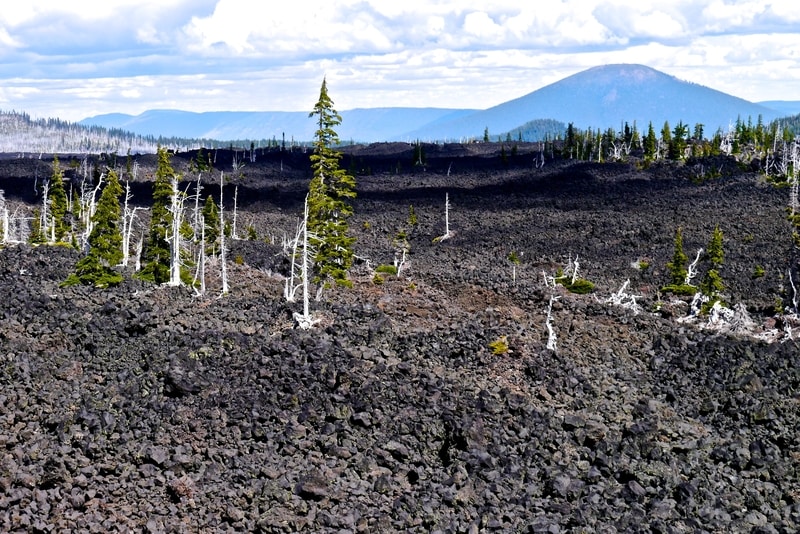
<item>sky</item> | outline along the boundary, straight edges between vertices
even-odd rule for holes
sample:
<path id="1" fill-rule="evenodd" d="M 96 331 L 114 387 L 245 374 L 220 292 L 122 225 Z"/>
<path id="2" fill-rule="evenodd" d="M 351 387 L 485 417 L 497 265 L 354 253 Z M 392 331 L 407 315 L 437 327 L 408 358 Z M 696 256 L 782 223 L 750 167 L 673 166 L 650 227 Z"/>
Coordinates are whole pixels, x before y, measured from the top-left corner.
<path id="1" fill-rule="evenodd" d="M 72 122 L 103 113 L 139 114 L 149 109 L 177 109 L 189 111 L 311 111 L 324 77 L 337 110 L 383 107 L 429 107 L 485 109 L 526 94 L 588 68 L 615 63 L 643 64 L 682 79 L 753 101 L 800 100 L 800 13 L 793 0 L 613 0 L 592 2 L 585 0 L 455 0 L 74 0 L 12 0 L 0 7 L 0 111 L 24 111 L 37 118 L 55 117 Z"/>

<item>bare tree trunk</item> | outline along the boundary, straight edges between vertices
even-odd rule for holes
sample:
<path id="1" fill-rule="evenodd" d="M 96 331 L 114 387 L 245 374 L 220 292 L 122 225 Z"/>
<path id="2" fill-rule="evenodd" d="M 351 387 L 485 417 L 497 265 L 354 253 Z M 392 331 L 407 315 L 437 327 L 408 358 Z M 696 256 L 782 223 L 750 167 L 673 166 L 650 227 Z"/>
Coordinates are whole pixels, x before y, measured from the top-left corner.
<path id="1" fill-rule="evenodd" d="M 292 247 L 290 259 L 291 265 L 289 278 L 285 282 L 284 295 L 286 302 L 294 302 L 296 292 L 299 286 L 295 286 L 295 275 L 297 267 L 297 249 L 304 231 L 305 219 L 298 224 L 295 238 L 292 241 Z"/>
<path id="2" fill-rule="evenodd" d="M 557 337 L 554 329 L 552 325 L 552 310 L 553 302 L 560 297 L 555 296 L 551 296 L 549 302 L 546 319 L 546 326 L 548 333 L 548 339 L 546 347 L 549 350 L 556 352 L 557 350 Z"/>
<path id="3" fill-rule="evenodd" d="M 195 191 L 195 202 L 193 216 L 194 228 L 193 226 L 195 239 L 196 242 L 196 238 L 198 231 L 201 217 L 202 219 L 199 203 L 200 194 L 202 190 L 201 179 L 202 172 L 198 172 L 198 173 Z"/>
<path id="4" fill-rule="evenodd" d="M 223 195 L 224 173 L 222 170 L 220 173 L 220 204 L 219 209 L 220 231 L 220 257 L 221 267 L 222 289 L 223 296 L 229 292 L 226 259 L 226 250 L 224 226 L 224 216 Z"/>
<path id="5" fill-rule="evenodd" d="M 43 185 L 43 191 L 42 206 L 40 216 L 40 231 L 43 239 L 46 241 L 48 240 L 47 230 L 48 226 L 48 205 L 49 183 L 48 181 L 45 181 Z"/>
<path id="6" fill-rule="evenodd" d="M 201 237 L 198 255 L 198 263 L 195 276 L 195 287 L 197 281 L 200 280 L 200 287 L 197 291 L 199 295 L 203 295 L 206 293 L 205 272 L 205 262 L 206 258 L 205 253 L 206 241 L 205 234 L 205 220 L 201 213 L 200 219 Z"/>
<path id="7" fill-rule="evenodd" d="M 127 267 L 130 261 L 130 247 L 136 213 L 137 209 L 146 209 L 137 206 L 131 209 L 129 205 L 132 196 L 129 183 L 126 180 L 125 198 L 122 221 L 122 247 L 123 257 L 120 266 Z"/>
<path id="8" fill-rule="evenodd" d="M 141 261 L 143 249 L 144 237 L 142 234 L 137 244 L 136 254 L 135 271 L 137 272 L 141 270 Z"/>
<path id="9" fill-rule="evenodd" d="M 231 237 L 234 241 L 239 239 L 237 232 L 237 212 L 238 190 L 238 185 L 236 185 L 234 191 L 234 204 L 233 211 L 232 228 Z"/>
<path id="10" fill-rule="evenodd" d="M 303 245 L 302 266 L 301 270 L 303 293 L 303 313 L 294 313 L 294 318 L 301 329 L 308 329 L 315 325 L 319 320 L 311 316 L 310 309 L 309 284 L 309 251 L 307 221 L 308 223 L 308 196 L 306 196 L 304 207 L 304 217 L 302 227 Z"/>
<path id="11" fill-rule="evenodd" d="M 172 193 L 170 210 L 172 214 L 172 222 L 170 244 L 170 277 L 168 285 L 173 286 L 181 285 L 181 261 L 180 257 L 181 249 L 181 238 L 180 231 L 182 222 L 183 202 L 178 186 L 177 178 L 172 177 Z"/>

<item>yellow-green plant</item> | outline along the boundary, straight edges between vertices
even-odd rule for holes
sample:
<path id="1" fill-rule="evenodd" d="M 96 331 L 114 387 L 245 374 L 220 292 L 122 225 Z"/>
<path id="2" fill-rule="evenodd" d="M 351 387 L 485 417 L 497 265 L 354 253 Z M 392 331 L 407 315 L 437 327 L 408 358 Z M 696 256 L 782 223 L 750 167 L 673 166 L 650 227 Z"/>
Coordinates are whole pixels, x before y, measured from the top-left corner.
<path id="1" fill-rule="evenodd" d="M 507 354 L 510 350 L 508 343 L 507 336 L 503 335 L 488 344 L 491 350 L 493 355 L 502 355 Z"/>

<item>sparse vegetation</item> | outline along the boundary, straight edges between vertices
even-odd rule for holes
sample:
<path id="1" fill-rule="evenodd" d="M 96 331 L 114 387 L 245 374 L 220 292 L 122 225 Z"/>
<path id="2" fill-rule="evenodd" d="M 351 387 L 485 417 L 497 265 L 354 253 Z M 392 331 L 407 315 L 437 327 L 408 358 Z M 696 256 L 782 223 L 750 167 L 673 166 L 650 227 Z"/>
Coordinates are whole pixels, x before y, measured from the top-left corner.
<path id="1" fill-rule="evenodd" d="M 531 453 L 551 463 L 588 440 L 622 436 L 624 446 L 641 415 L 658 411 L 664 447 L 683 450 L 696 436 L 662 404 L 680 414 L 711 414 L 719 424 L 703 428 L 704 451 L 771 451 L 770 461 L 758 468 L 761 477 L 792 491 L 791 458 L 767 448 L 797 426 L 794 411 L 763 408 L 773 398 L 790 398 L 796 351 L 786 340 L 796 325 L 774 299 L 779 293 L 790 307 L 789 278 L 781 268 L 788 246 L 762 246 L 762 236 L 791 236 L 778 199 L 753 173 L 733 169 L 737 180 L 705 183 L 701 202 L 684 166 L 660 161 L 640 175 L 633 166 L 566 163 L 533 169 L 525 150 L 501 174 L 500 145 L 488 143 L 495 152 L 476 163 L 487 167 L 467 172 L 458 159 L 457 239 L 436 247 L 428 239 L 442 231 L 442 192 L 453 185 L 445 173 L 452 158 L 442 147 L 428 151 L 426 174 L 411 169 L 397 180 L 390 172 L 396 155 L 360 156 L 380 171 L 360 184 L 364 192 L 352 204 L 359 214 L 351 290 L 329 289 L 304 330 L 280 292 L 297 256 L 292 249 L 310 166 L 298 154 L 293 167 L 265 157 L 248 164 L 247 187 L 240 187 L 241 219 L 260 229 L 260 240 L 230 240 L 229 260 L 236 275 L 228 298 L 218 299 L 193 289 L 162 291 L 129 277 L 101 292 L 80 287 L 58 288 L 80 254 L 70 247 L 6 246 L 0 253 L 5 322 L 0 340 L 6 359 L 3 394 L 10 398 L 10 417 L 57 433 L 15 433 L 20 454 L 13 456 L 18 475 L 7 482 L 12 493 L 31 495 L 25 472 L 46 473 L 62 457 L 68 476 L 91 479 L 114 510 L 134 510 L 123 518 L 130 531 L 144 528 L 210 530 L 221 520 L 241 531 L 272 529 L 270 514 L 249 518 L 226 488 L 239 484 L 244 492 L 255 491 L 295 529 L 325 529 L 306 512 L 316 505 L 319 517 L 345 517 L 354 507 L 377 526 L 372 497 L 339 478 L 310 470 L 305 441 L 321 442 L 346 472 L 372 468 L 357 461 L 373 454 L 380 464 L 370 482 L 405 514 L 409 489 L 420 502 L 444 502 L 446 496 L 429 488 L 427 480 L 442 480 L 471 462 L 524 470 Z M 528 471 L 528 480 L 497 486 L 473 470 L 469 490 L 422 525 L 410 525 L 388 507 L 394 529 L 446 529 L 457 521 L 465 531 L 483 509 L 506 513 L 499 530 L 527 530 L 529 503 L 517 501 L 529 484 L 557 507 L 571 503 L 570 484 L 586 474 L 570 462 L 558 473 Z M 674 261 L 684 240 L 710 242 L 696 269 L 698 281 L 715 265 L 725 285 L 719 296 L 759 314 L 732 337 L 710 323 L 714 313 L 689 317 L 687 299 L 662 298 L 660 283 L 673 281 L 668 263 L 681 264 L 679 280 L 685 282 L 694 253 Z M 638 515 L 633 482 L 621 484 L 612 475 L 634 464 L 642 471 L 663 469 L 662 460 L 637 450 L 611 447 L 596 480 L 608 497 L 587 506 L 582 517 L 612 522 L 622 530 L 663 528 L 662 518 Z M 750 473 L 751 460 L 706 462 L 677 453 L 669 460 L 698 479 L 721 480 L 720 491 L 737 499 L 756 497 L 790 531 L 797 530 L 779 495 L 743 476 L 719 477 L 719 473 Z M 151 488 L 121 475 L 129 468 L 166 473 L 175 457 L 187 465 L 202 465 L 207 447 L 225 451 L 226 469 L 207 471 L 202 485 L 192 486 L 191 472 Z M 725 258 L 716 253 L 707 199 L 712 197 L 721 228 L 748 228 L 759 244 L 725 240 Z M 690 500 L 670 499 L 669 510 L 688 520 L 702 507 L 736 511 L 699 490 Z M 21 501 L 0 517 L 23 516 L 69 530 L 78 515 L 54 516 Z M 11 218 L 23 193 L 31 199 L 18 212 L 28 226 L 42 198 L 27 187 L 5 196 Z M 402 280 L 392 278 L 391 254 L 405 239 L 415 246 Z M 142 159 L 134 192 L 149 195 L 158 158 Z M 136 513 L 145 501 L 161 508 L 192 506 L 198 512 L 177 517 Z M 680 481 L 655 476 L 646 487 L 664 495 L 684 495 Z M 281 496 L 263 490 L 266 471 L 287 474 Z M 67 500 L 94 512 L 101 510 L 76 487 Z M 57 510 L 51 498 L 64 482 L 54 478 L 39 496 Z M 191 157 L 176 153 L 170 160 L 176 175 L 184 172 Z M 405 187 L 410 188 L 420 221 L 412 226 Z M 399 478 L 380 471 L 383 462 L 403 466 Z M 219 200 L 217 184 L 206 183 L 198 209 L 207 195 Z M 573 252 L 554 286 L 561 251 Z M 563 402 L 578 392 L 593 410 Z M 147 209 L 132 238 L 149 233 Z M 769 273 L 756 283 L 750 276 L 757 261 Z M 185 424 L 199 414 L 206 425 L 187 433 Z M 681 246 L 672 242 L 673 223 L 680 215 Z M 566 179 L 584 172 L 579 195 Z M 194 233 L 182 234 L 198 252 L 203 240 Z M 108 173 L 97 208 L 100 214 L 112 176 Z M 508 274 L 516 264 L 525 266 L 516 285 Z M 65 172 L 65 186 L 82 170 L 72 165 Z M 653 202 L 653 182 L 670 180 Z M 340 441 L 331 441 L 322 428 L 339 429 Z M 50 176 L 50 163 L 25 162 L 31 170 L 37 165 Z M 532 407 L 559 417 L 530 417 Z M 52 413 L 70 418 L 62 431 Z M 57 445 L 73 442 L 68 460 Z M 217 165 L 228 165 L 229 154 L 220 150 Z M 609 296 L 621 298 L 639 308 L 620 306 Z M 708 526 L 724 531 L 731 523 L 719 521 Z M 587 267 L 577 274 L 575 251 Z M 108 493 L 108 483 L 131 492 Z M 122 445 L 113 440 L 136 428 Z M 218 274 L 207 274 L 209 284 L 220 284 Z M 150 208 L 150 196 L 132 201 Z M 484 504 L 487 492 L 501 504 Z M 583 298 L 568 289 L 595 293 Z M 224 258 L 208 259 L 214 270 Z M 713 327 L 715 336 L 694 331 Z M 776 213 L 775 221 L 754 213 Z M 279 435 L 282 448 L 268 446 Z"/>
<path id="2" fill-rule="evenodd" d="M 493 355 L 503 355 L 508 354 L 510 350 L 508 342 L 507 336 L 504 335 L 489 343 L 489 347 Z"/>
<path id="3" fill-rule="evenodd" d="M 381 264 L 376 267 L 375 270 L 376 273 L 379 273 L 391 275 L 397 275 L 397 267 L 393 265 L 385 264 Z"/>

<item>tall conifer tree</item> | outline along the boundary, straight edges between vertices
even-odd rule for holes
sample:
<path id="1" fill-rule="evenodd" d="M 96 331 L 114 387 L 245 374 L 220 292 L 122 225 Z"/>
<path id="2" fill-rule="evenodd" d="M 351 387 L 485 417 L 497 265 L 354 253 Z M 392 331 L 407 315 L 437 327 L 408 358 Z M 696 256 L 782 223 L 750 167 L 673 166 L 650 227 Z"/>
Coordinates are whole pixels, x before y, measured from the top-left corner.
<path id="1" fill-rule="evenodd" d="M 316 281 L 330 286 L 330 281 L 340 285 L 350 286 L 351 282 L 347 278 L 348 271 L 352 264 L 354 238 L 348 236 L 348 219 L 353 211 L 349 201 L 356 196 L 355 189 L 356 185 L 355 178 L 339 167 L 340 153 L 332 148 L 340 142 L 335 127 L 341 124 L 341 117 L 333 107 L 333 102 L 329 96 L 325 79 L 323 79 L 319 99 L 309 117 L 317 116 L 317 128 L 314 139 L 314 152 L 310 157 L 313 176 L 309 185 L 308 206 L 308 230 L 310 234 L 311 245 L 315 251 L 315 261 Z"/>
<path id="2" fill-rule="evenodd" d="M 144 266 L 140 274 L 140 278 L 160 284 L 170 281 L 170 245 L 167 237 L 171 234 L 172 217 L 169 208 L 171 202 L 172 188 L 171 181 L 175 173 L 171 165 L 169 153 L 164 147 L 157 147 L 157 164 L 156 175 L 153 187 L 153 203 L 151 211 L 151 222 L 147 242 L 143 252 Z"/>
<path id="3" fill-rule="evenodd" d="M 89 253 L 77 262 L 74 273 L 70 275 L 64 283 L 66 285 L 84 284 L 105 287 L 116 285 L 122 282 L 123 278 L 122 274 L 114 269 L 122 260 L 121 209 L 119 199 L 123 192 L 115 170 L 109 170 L 108 180 L 102 192 L 92 219 L 94 225 L 88 239 L 89 243 Z"/>
<path id="4" fill-rule="evenodd" d="M 645 138 L 644 143 L 644 151 L 645 159 L 651 161 L 656 158 L 657 154 L 657 140 L 653 126 L 651 121 L 648 126 L 648 131 Z"/>
<path id="5" fill-rule="evenodd" d="M 723 239 L 723 233 L 717 225 L 713 232 L 707 249 L 706 256 L 710 264 L 709 268 L 701 283 L 700 288 L 703 294 L 710 298 L 710 305 L 719 299 L 720 293 L 724 290 L 724 286 L 722 278 L 720 274 L 720 270 L 724 262 Z"/>
<path id="6" fill-rule="evenodd" d="M 56 241 L 63 241 L 67 232 L 68 226 L 65 219 L 68 209 L 68 201 L 63 183 L 63 172 L 60 167 L 58 157 L 54 155 L 53 166 L 53 171 L 50 182 L 49 189 L 50 212 L 54 226 L 54 233 Z"/>

